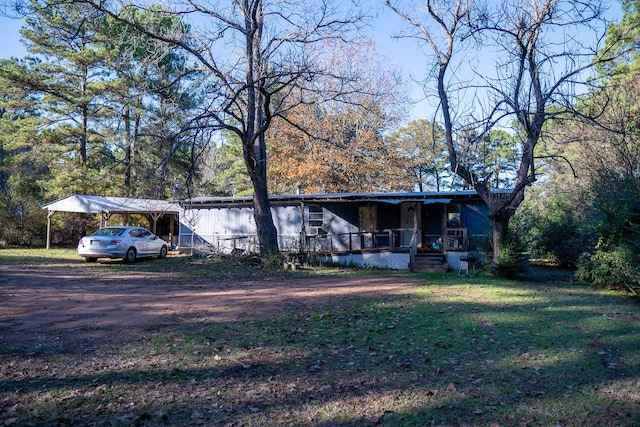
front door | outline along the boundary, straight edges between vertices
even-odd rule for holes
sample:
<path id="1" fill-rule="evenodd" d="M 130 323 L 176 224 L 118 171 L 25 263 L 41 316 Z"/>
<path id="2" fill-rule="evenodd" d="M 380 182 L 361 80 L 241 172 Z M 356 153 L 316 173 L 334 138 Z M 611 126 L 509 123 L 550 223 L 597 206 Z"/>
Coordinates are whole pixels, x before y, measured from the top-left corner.
<path id="1" fill-rule="evenodd" d="M 363 234 L 360 242 L 361 246 L 361 249 L 376 247 L 376 243 L 377 219 L 377 206 L 374 204 L 365 204 L 359 206 L 359 231 Z"/>
<path id="2" fill-rule="evenodd" d="M 421 246 L 421 204 L 412 202 L 410 203 L 402 203 L 400 207 L 401 233 L 401 247 L 410 247 L 414 229 L 417 227 L 417 245 Z"/>

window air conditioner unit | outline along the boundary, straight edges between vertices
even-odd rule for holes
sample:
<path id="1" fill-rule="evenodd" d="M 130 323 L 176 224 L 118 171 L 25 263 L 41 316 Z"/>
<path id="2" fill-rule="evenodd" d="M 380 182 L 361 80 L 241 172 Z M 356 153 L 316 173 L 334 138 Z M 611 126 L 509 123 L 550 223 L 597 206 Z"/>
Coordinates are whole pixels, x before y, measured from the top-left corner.
<path id="1" fill-rule="evenodd" d="M 309 230 L 309 235 L 323 236 L 326 235 L 326 231 L 319 227 L 310 227 Z"/>

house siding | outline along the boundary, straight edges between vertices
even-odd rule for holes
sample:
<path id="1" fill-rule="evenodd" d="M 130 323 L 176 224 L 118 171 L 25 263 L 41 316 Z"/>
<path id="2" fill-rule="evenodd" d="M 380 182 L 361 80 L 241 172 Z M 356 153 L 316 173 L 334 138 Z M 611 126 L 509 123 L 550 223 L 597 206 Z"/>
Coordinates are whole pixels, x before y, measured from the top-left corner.
<path id="1" fill-rule="evenodd" d="M 485 241 L 489 239 L 489 234 L 492 228 L 492 223 L 488 217 L 489 209 L 485 204 L 476 203 L 474 204 L 465 204 L 461 206 L 461 219 L 463 226 L 468 229 L 469 237 L 471 244 L 470 250 L 478 250 L 480 245 Z"/>
<path id="2" fill-rule="evenodd" d="M 277 196 L 271 201 L 274 224 L 277 230 L 280 250 L 296 251 L 303 247 L 313 251 L 330 252 L 334 256 L 348 252 L 350 257 L 341 256 L 339 260 L 358 265 L 376 265 L 388 268 L 407 268 L 406 254 L 384 254 L 384 248 L 391 249 L 390 253 L 397 252 L 394 248 L 409 245 L 413 218 L 408 212 L 418 212 L 418 245 L 428 244 L 445 233 L 447 205 L 456 205 L 460 207 L 460 227 L 467 229 L 469 239 L 474 242 L 485 237 L 492 224 L 487 218 L 488 208 L 477 196 L 469 192 L 454 192 L 450 193 L 412 193 L 366 194 Z M 182 204 L 179 243 L 181 247 L 206 246 L 216 251 L 229 252 L 236 250 L 251 251 L 256 250 L 256 227 L 250 198 L 237 199 L 223 198 L 202 199 Z M 314 224 L 310 227 L 309 220 L 310 206 L 321 207 L 322 219 L 320 228 L 318 210 L 314 209 Z M 389 229 L 393 238 L 391 242 Z"/>

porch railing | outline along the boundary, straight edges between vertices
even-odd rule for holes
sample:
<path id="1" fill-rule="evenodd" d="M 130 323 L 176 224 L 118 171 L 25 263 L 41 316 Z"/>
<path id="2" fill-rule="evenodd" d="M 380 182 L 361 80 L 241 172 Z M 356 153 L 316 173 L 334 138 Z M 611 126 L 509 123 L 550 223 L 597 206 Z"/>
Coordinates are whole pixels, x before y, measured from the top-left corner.
<path id="1" fill-rule="evenodd" d="M 405 228 L 397 228 L 363 232 L 365 231 L 361 231 L 344 233 L 329 233 L 322 235 L 306 235 L 306 249 L 312 252 L 324 252 L 335 253 L 387 249 L 393 251 L 410 250 L 412 246 L 416 246 L 417 237 L 413 229 Z M 407 245 L 403 244 L 403 233 L 412 232 L 410 241 Z"/>
<path id="2" fill-rule="evenodd" d="M 409 251 L 413 260 L 418 250 L 418 238 L 417 231 L 412 228 L 396 228 L 364 232 L 360 231 L 345 233 L 328 233 L 320 235 L 300 234 L 279 234 L 278 238 L 280 250 L 287 252 L 329 253 L 340 253 L 372 250 Z M 220 235 L 205 235 L 182 232 L 179 244 L 183 249 L 188 248 L 210 252 L 225 253 L 259 253 L 259 242 L 256 234 Z M 443 237 L 439 235 L 425 235 L 423 245 L 435 249 L 451 249 L 442 244 L 438 248 L 431 244 Z M 408 243 L 407 237 L 411 236 Z"/>

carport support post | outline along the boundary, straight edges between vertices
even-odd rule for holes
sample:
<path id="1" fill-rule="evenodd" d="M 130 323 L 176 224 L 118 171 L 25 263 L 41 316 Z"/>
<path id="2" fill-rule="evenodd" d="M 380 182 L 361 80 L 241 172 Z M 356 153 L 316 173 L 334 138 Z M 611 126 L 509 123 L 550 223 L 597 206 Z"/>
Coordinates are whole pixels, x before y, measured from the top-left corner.
<path id="1" fill-rule="evenodd" d="M 50 249 L 51 233 L 51 217 L 57 212 L 55 211 L 49 211 L 47 217 L 47 224 L 46 243 L 46 250 Z"/>
<path id="2" fill-rule="evenodd" d="M 108 225 L 108 221 L 110 218 L 112 213 L 103 211 L 102 213 L 101 211 L 100 222 L 100 228 L 106 227 Z"/>
<path id="3" fill-rule="evenodd" d="M 161 213 L 151 213 L 151 217 L 153 221 L 153 231 L 152 229 L 153 234 L 157 235 L 157 222 L 159 218 L 163 216 L 163 214 Z"/>
<path id="4" fill-rule="evenodd" d="M 169 243 L 171 248 L 173 248 L 173 237 L 175 229 L 174 223 L 175 219 L 175 215 L 171 214 L 169 216 L 170 220 L 169 239 Z"/>

